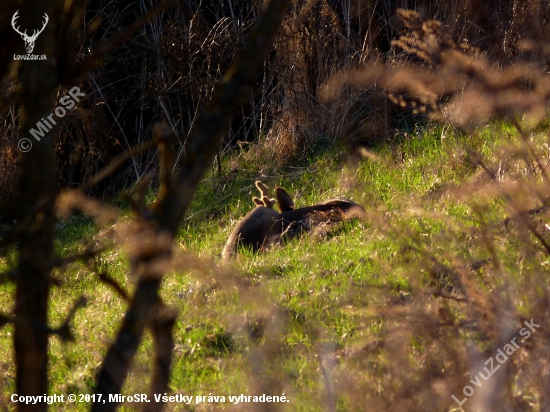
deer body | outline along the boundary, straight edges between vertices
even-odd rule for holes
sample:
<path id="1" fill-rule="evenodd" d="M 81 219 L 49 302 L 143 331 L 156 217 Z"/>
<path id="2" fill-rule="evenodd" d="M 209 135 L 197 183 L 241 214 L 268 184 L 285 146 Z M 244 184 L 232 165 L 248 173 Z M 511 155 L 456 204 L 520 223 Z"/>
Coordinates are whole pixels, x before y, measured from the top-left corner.
<path id="1" fill-rule="evenodd" d="M 257 251 L 281 242 L 282 236 L 287 235 L 290 239 L 308 228 L 307 220 L 309 216 L 319 212 L 337 212 L 345 219 L 356 217 L 364 217 L 365 211 L 363 207 L 351 201 L 336 199 L 331 199 L 312 206 L 295 209 L 292 199 L 284 189 L 279 186 L 276 190 L 276 199 L 280 212 L 274 210 L 275 199 L 269 199 L 267 187 L 260 182 L 255 182 L 262 195 L 262 199 L 255 198 L 253 199 L 257 206 L 239 222 L 229 237 L 222 254 L 223 258 L 227 259 L 237 254 L 239 246 L 249 247 L 253 251 Z"/>
<path id="2" fill-rule="evenodd" d="M 256 206 L 253 210 L 246 215 L 237 225 L 229 237 L 222 254 L 223 258 L 226 259 L 237 253 L 237 248 L 242 245 L 256 251 L 267 245 L 269 236 L 273 237 L 277 232 L 277 220 L 280 214 L 274 210 L 264 206 Z"/>

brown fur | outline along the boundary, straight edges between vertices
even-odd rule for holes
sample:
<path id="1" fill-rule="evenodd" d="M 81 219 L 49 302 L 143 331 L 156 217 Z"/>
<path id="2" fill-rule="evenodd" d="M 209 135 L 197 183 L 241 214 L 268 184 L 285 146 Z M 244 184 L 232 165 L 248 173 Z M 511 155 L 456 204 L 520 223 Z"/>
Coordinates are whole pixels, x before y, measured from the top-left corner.
<path id="1" fill-rule="evenodd" d="M 262 195 L 262 200 L 256 197 L 252 199 L 257 206 L 239 222 L 231 234 L 224 248 L 222 256 L 226 259 L 236 255 L 240 246 L 247 247 L 254 251 L 261 250 L 275 243 L 280 243 L 282 236 L 293 237 L 299 234 L 307 225 L 301 224 L 311 215 L 317 212 L 339 211 L 344 219 L 365 217 L 365 211 L 363 207 L 351 201 L 346 200 L 332 199 L 322 202 L 316 205 L 295 209 L 293 200 L 287 192 L 281 187 L 276 187 L 276 200 L 280 213 L 273 209 L 275 199 L 269 199 L 267 186 L 260 182 L 255 182 Z"/>

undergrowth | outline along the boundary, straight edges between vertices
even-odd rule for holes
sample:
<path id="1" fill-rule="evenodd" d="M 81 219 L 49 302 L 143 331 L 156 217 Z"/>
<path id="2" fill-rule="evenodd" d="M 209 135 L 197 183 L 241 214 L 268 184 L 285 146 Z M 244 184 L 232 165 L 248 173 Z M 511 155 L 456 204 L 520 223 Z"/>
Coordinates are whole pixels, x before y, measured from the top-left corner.
<path id="1" fill-rule="evenodd" d="M 253 393 L 285 394 L 290 402 L 281 408 L 294 411 L 335 410 L 387 410 L 462 410 L 450 396 L 463 400 L 463 390 L 483 367 L 483 362 L 501 348 L 531 319 L 539 326 L 494 377 L 473 388 L 475 394 L 464 403 L 464 410 L 490 410 L 505 405 L 522 405 L 523 410 L 537 410 L 546 403 L 544 384 L 539 378 L 548 358 L 548 250 L 544 251 L 546 202 L 540 210 L 545 171 L 534 163 L 547 164 L 549 156 L 547 136 L 539 130 L 524 136 L 507 123 L 496 122 L 471 134 L 461 134 L 447 126 L 428 125 L 389 145 L 383 144 L 351 156 L 336 148 L 311 157 L 307 165 L 266 169 L 269 159 L 244 160 L 247 170 L 233 171 L 240 157 L 225 160 L 221 179 L 214 170 L 204 181 L 178 237 L 180 261 L 163 282 L 163 299 L 178 310 L 171 384 L 173 394 L 226 396 L 226 402 L 191 405 L 188 410 L 247 409 L 250 405 L 231 405 L 227 396 Z M 84 293 L 88 304 L 74 316 L 74 343 L 62 343 L 56 338 L 51 339 L 50 393 L 91 393 L 94 376 L 126 305 L 111 289 L 99 281 L 93 268 L 80 265 L 56 271 L 55 278 L 66 287 L 54 290 L 50 307 L 52 327 L 62 322 L 76 298 Z M 220 254 L 227 237 L 238 220 L 252 208 L 255 179 L 286 188 L 300 207 L 333 197 L 347 197 L 366 207 L 366 221 L 351 221 L 314 235 L 306 235 L 260 254 L 242 253 L 229 266 L 221 262 Z M 57 254 L 63 257 L 81 250 L 104 236 L 87 218 L 77 217 L 58 226 Z M 112 249 L 96 259 L 95 267 L 105 270 L 129 292 L 133 289 L 123 250 Z M 144 340 L 124 394 L 146 393 L 152 366 L 146 355 L 152 350 L 149 338 Z M 0 329 L 3 404 L 7 405 L 14 386 L 11 341 L 12 326 Z M 13 286 L 1 285 L 0 310 L 9 313 Z M 86 410 L 88 404 L 74 404 L 55 409 Z M 0 261 L 0 269 L 6 269 L 10 254 Z M 126 402 L 121 410 L 136 410 L 136 406 Z M 179 410 L 181 405 L 168 404 L 168 410 Z M 526 140 L 533 152 L 525 154 Z"/>

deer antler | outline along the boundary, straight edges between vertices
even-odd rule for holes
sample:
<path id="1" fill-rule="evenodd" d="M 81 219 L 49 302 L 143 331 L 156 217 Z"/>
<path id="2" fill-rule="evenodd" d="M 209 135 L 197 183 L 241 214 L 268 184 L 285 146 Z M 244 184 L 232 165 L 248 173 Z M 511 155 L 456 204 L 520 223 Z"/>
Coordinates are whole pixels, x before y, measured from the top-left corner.
<path id="1" fill-rule="evenodd" d="M 29 40 L 36 40 L 36 39 L 40 33 L 44 30 L 46 26 L 49 21 L 49 18 L 47 14 L 45 12 L 43 16 L 45 20 L 41 29 L 39 30 L 34 30 L 33 34 L 34 35 L 30 36 Z"/>
<path id="2" fill-rule="evenodd" d="M 254 197 L 253 200 L 255 204 L 260 205 L 264 204 L 263 205 L 271 209 L 272 209 L 275 203 L 276 203 L 275 199 L 270 199 L 269 187 L 264 184 L 260 181 L 256 181 L 255 184 L 262 196 L 261 199 Z"/>
<path id="3" fill-rule="evenodd" d="M 16 27 L 16 21 L 19 17 L 19 11 L 16 11 L 13 16 L 11 21 L 12 25 L 12 26 L 16 32 L 22 36 L 26 41 L 35 41 L 38 36 L 45 28 L 48 22 L 49 22 L 49 18 L 47 14 L 45 12 L 44 15 L 44 20 L 42 28 L 39 30 L 34 29 L 32 37 L 27 35 L 27 29 L 23 32 L 20 31 L 19 27 Z"/>
<path id="4" fill-rule="evenodd" d="M 18 19 L 19 15 L 18 16 L 19 11 L 16 11 L 12 18 L 11 24 L 15 31 L 22 36 L 28 37 L 26 33 L 26 29 L 24 33 L 21 32 L 17 26 L 16 28 L 16 20 Z"/>

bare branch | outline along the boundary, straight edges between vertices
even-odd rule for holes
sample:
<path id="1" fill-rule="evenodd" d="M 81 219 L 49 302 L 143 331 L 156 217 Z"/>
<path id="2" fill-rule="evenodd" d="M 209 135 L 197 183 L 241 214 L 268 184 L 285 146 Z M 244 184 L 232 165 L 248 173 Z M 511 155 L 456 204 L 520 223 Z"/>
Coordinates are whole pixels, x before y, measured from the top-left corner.
<path id="1" fill-rule="evenodd" d="M 15 282 L 17 278 L 17 270 L 16 268 L 0 273 L 0 285 L 3 284 L 8 283 Z"/>
<path id="2" fill-rule="evenodd" d="M 68 78 L 70 83 L 76 83 L 88 74 L 92 70 L 101 65 L 103 57 L 118 47 L 139 30 L 143 26 L 164 9 L 175 2 L 175 0 L 165 0 L 160 2 L 123 32 L 113 39 L 100 46 L 76 68 L 74 72 Z"/>
<path id="3" fill-rule="evenodd" d="M 100 281 L 112 287 L 123 300 L 128 301 L 129 301 L 129 299 L 128 295 L 121 285 L 106 272 L 102 272 L 98 274 Z"/>
<path id="4" fill-rule="evenodd" d="M 0 313 L 0 328 L 9 323 L 13 323 L 13 319 L 12 316 L 7 315 Z"/>
<path id="5" fill-rule="evenodd" d="M 84 191 L 96 185 L 113 173 L 117 169 L 121 166 L 126 162 L 136 155 L 151 149 L 155 147 L 155 141 L 148 141 L 128 151 L 123 153 L 117 157 L 104 168 L 83 184 L 80 188 L 80 190 Z"/>
<path id="6" fill-rule="evenodd" d="M 160 303 L 156 309 L 156 314 L 152 320 L 150 326 L 155 345 L 155 355 L 152 378 L 149 391 L 149 398 L 153 399 L 155 394 L 167 393 L 169 391 L 170 369 L 174 344 L 172 336 L 172 330 L 176 320 L 177 313 L 174 309 Z M 151 402 L 145 405 L 144 412 L 152 412 L 162 410 L 164 403 Z"/>
<path id="7" fill-rule="evenodd" d="M 73 305 L 66 318 L 62 325 L 58 328 L 49 331 L 52 334 L 58 335 L 62 340 L 64 342 L 74 341 L 74 336 L 70 329 L 70 324 L 79 308 L 83 308 L 87 304 L 87 300 L 85 296 L 81 295 Z"/>
<path id="8" fill-rule="evenodd" d="M 62 268 L 72 263 L 79 261 L 86 262 L 94 258 L 108 250 L 108 247 L 101 247 L 97 249 L 87 248 L 84 252 L 63 258 L 55 259 L 52 263 L 52 268 Z"/>
<path id="9" fill-rule="evenodd" d="M 202 119 L 198 131 L 192 138 L 185 157 L 180 165 L 180 169 L 168 191 L 162 193 L 157 206 L 155 218 L 157 225 L 152 225 L 157 234 L 153 240 L 156 248 L 154 255 L 138 255 L 131 258 L 134 270 L 139 279 L 128 310 L 115 340 L 109 349 L 97 378 L 96 394 L 120 393 L 146 326 L 151 320 L 151 315 L 161 300 L 158 294 L 162 277 L 153 266 L 155 262 L 171 254 L 170 246 L 163 242 L 163 236 L 173 239 L 182 218 L 188 208 L 198 184 L 206 169 L 213 159 L 222 134 L 226 130 L 234 112 L 247 97 L 251 86 L 255 84 L 256 78 L 291 2 L 290 0 L 270 0 L 251 32 L 241 53 L 220 83 Z M 92 405 L 92 411 L 115 411 L 117 403 L 97 404 Z"/>

